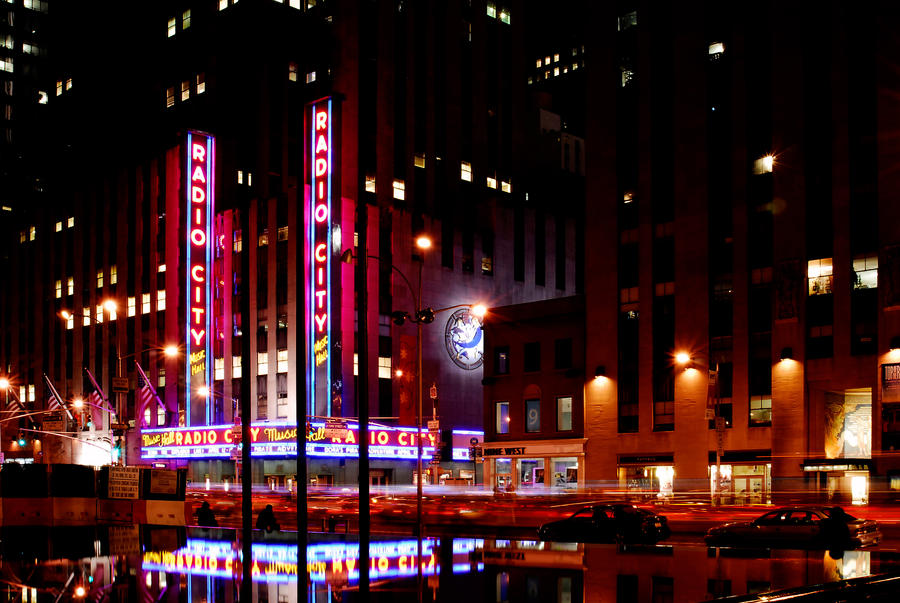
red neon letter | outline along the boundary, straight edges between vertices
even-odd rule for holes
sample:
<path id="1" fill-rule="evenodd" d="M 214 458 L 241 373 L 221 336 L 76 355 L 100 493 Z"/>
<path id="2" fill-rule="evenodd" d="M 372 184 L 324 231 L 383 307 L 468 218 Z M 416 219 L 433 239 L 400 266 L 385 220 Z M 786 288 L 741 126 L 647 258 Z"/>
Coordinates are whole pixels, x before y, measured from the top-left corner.
<path id="1" fill-rule="evenodd" d="M 328 117 L 327 112 L 321 111 L 316 114 L 316 130 L 319 130 L 327 128 L 327 123 Z"/>
<path id="2" fill-rule="evenodd" d="M 192 243 L 196 246 L 201 246 L 205 245 L 206 241 L 206 235 L 204 231 L 196 227 L 191 233 L 191 239 Z"/>
<path id="3" fill-rule="evenodd" d="M 314 255 L 317 262 L 326 262 L 325 250 L 326 246 L 325 243 L 321 243 L 316 246 Z"/>
<path id="4" fill-rule="evenodd" d="M 192 159 L 204 162 L 205 160 L 206 148 L 202 145 L 197 143 L 193 143 L 192 148 Z"/>
<path id="5" fill-rule="evenodd" d="M 205 267 L 201 265 L 196 265 L 192 267 L 191 272 L 192 279 L 197 282 L 205 282 L 205 277 L 203 273 L 205 272 Z"/>

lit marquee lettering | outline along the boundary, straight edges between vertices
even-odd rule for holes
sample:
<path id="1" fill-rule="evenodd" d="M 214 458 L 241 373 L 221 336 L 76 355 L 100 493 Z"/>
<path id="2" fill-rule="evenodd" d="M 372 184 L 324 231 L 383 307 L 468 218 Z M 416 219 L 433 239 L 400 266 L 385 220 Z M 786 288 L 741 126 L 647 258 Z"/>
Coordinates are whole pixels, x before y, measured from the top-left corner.
<path id="1" fill-rule="evenodd" d="M 188 177 L 185 209 L 187 240 L 187 264 L 185 290 L 186 301 L 185 334 L 188 382 L 185 418 L 188 426 L 200 419 L 199 413 L 195 413 L 193 422 L 191 409 L 194 403 L 205 408 L 204 416 L 207 423 L 211 418 L 209 401 L 201 398 L 198 392 L 210 382 L 211 339 L 209 335 L 212 322 L 210 314 L 212 296 L 210 279 L 212 254 L 214 205 L 214 137 L 196 132 L 189 132 L 187 136 L 187 158 L 186 173 Z"/>
<path id="2" fill-rule="evenodd" d="M 339 222 L 339 203 L 332 203 L 332 199 L 340 199 L 339 180 L 335 173 L 333 141 L 337 140 L 332 99 L 326 98 L 307 106 L 307 125 L 309 138 L 307 146 L 308 218 L 307 266 L 308 270 L 307 343 L 307 355 L 310 373 L 310 396 L 308 408 L 310 414 L 331 416 L 340 412 L 340 388 L 334 389 L 335 377 L 340 374 L 338 354 L 332 355 L 331 348 L 339 339 L 333 333 L 340 321 L 337 315 L 339 305 L 332 298 L 332 282 L 335 259 L 333 232 Z"/>

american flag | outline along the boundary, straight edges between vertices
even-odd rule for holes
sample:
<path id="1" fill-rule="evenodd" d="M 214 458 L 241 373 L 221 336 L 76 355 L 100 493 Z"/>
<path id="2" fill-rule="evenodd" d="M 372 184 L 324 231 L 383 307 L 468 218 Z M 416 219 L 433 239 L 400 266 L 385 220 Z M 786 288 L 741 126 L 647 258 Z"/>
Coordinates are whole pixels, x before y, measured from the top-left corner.
<path id="1" fill-rule="evenodd" d="M 8 399 L 8 403 L 5 410 L 17 413 L 21 412 L 22 413 L 27 412 L 25 407 L 20 400 L 14 388 L 11 385 L 7 390 Z"/>
<path id="2" fill-rule="evenodd" d="M 138 370 L 138 380 L 137 403 L 136 407 L 138 420 L 142 426 L 146 427 L 145 413 L 146 409 L 150 408 L 155 404 L 166 410 L 164 403 L 160 400 L 155 390 L 152 386 L 143 369 L 136 361 L 136 366 Z"/>
<path id="3" fill-rule="evenodd" d="M 60 396 L 58 392 L 46 374 L 43 375 L 46 384 L 50 391 L 50 398 L 48 401 L 48 409 L 61 409 L 65 411 L 69 419 L 73 419 L 73 416 Z"/>

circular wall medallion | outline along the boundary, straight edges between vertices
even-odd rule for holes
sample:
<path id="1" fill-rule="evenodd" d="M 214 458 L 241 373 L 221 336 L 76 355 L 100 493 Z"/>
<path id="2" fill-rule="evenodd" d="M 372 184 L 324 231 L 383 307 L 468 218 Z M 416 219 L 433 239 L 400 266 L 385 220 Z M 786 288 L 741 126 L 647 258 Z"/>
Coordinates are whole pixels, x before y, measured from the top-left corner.
<path id="1" fill-rule="evenodd" d="M 483 344 L 483 333 L 480 319 L 470 312 L 470 308 L 463 308 L 454 312 L 449 318 L 445 328 L 445 343 L 449 356 L 457 366 L 466 370 L 473 370 L 482 366 L 484 349 Z"/>

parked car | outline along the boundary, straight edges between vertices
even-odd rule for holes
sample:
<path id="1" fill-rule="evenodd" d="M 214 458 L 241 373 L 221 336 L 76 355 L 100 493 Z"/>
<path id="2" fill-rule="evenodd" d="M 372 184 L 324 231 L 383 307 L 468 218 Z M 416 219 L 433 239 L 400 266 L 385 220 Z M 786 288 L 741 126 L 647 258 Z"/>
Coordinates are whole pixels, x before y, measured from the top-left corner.
<path id="1" fill-rule="evenodd" d="M 752 521 L 727 523 L 710 529 L 704 538 L 708 545 L 734 545 L 817 548 L 852 548 L 877 544 L 883 536 L 876 521 L 855 518 L 838 507 L 786 507 L 768 512 Z"/>
<path id="2" fill-rule="evenodd" d="M 538 530 L 538 535 L 541 540 L 549 540 L 587 542 L 653 542 L 667 538 L 671 533 L 665 517 L 629 504 L 596 504 L 583 507 L 568 518 L 543 524 Z"/>

